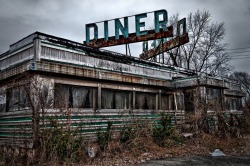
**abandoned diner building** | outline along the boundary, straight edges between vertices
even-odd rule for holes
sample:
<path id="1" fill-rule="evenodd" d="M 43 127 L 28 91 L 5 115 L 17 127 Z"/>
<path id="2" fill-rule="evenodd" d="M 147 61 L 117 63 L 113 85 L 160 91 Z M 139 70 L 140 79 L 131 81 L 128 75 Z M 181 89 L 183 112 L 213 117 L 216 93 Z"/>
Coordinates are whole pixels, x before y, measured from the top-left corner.
<path id="1" fill-rule="evenodd" d="M 66 127 L 70 129 L 77 128 L 80 134 L 88 136 L 94 136 L 97 130 L 101 128 L 107 128 L 108 122 L 112 122 L 112 129 L 117 130 L 132 118 L 141 118 L 148 119 L 153 122 L 160 118 L 160 113 L 164 113 L 173 115 L 173 124 L 180 125 L 185 122 L 185 116 L 189 113 L 199 113 L 200 109 L 199 104 L 205 105 L 208 112 L 219 111 L 231 112 L 241 110 L 241 99 L 244 95 L 239 84 L 223 78 L 208 76 L 201 73 L 196 73 L 184 69 L 121 54 L 114 52 L 87 46 L 83 44 L 38 32 L 36 32 L 11 45 L 8 51 L 0 55 L 0 144 L 19 145 L 32 147 L 32 143 L 40 129 L 45 128 L 53 127 L 53 120 L 56 120 L 57 125 Z M 217 104 L 216 111 L 209 106 Z M 196 97 L 199 93 L 199 99 Z"/>

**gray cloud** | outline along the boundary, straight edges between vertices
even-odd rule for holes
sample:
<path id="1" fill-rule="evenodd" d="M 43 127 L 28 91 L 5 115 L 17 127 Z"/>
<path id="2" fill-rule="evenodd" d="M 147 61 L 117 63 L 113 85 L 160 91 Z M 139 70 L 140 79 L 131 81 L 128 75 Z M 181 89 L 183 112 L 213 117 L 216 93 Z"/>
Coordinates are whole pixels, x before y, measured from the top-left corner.
<path id="1" fill-rule="evenodd" d="M 162 9 L 166 9 L 170 16 L 178 11 L 181 17 L 186 17 L 190 12 L 194 12 L 198 9 L 203 10 L 209 10 L 212 16 L 212 21 L 219 22 L 225 22 L 227 33 L 225 40 L 229 45 L 229 48 L 233 48 L 250 47 L 250 33 L 248 33 L 250 26 L 249 19 L 248 18 L 250 14 L 250 0 L 219 0 L 221 1 L 215 0 L 164 0 L 109 0 L 102 1 L 90 0 L 70 0 L 72 1 L 64 0 L 0 0 L 0 51 L 4 52 L 8 50 L 9 45 L 34 32 L 38 31 L 80 42 L 85 40 L 84 32 L 85 30 L 85 24 L 110 19 Z M 242 61 L 238 60 L 231 61 L 237 70 L 241 70 L 250 71 L 248 63 L 250 59 L 246 59 Z M 131 46 L 132 55 L 137 56 L 141 51 L 140 44 L 132 45 Z M 124 47 L 114 47 L 116 51 L 125 51 Z"/>

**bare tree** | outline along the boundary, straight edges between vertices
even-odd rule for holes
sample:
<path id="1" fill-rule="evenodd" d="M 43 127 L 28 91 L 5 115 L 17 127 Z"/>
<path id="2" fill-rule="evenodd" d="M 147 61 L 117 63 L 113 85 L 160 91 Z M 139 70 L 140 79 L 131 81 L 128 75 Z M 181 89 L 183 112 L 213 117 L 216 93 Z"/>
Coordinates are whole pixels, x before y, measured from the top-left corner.
<path id="1" fill-rule="evenodd" d="M 206 72 L 210 74 L 218 74 L 223 75 L 232 68 L 227 64 L 230 59 L 226 51 L 225 51 L 227 44 L 223 42 L 224 37 L 226 32 L 224 23 L 211 23 L 211 14 L 207 11 L 201 11 L 199 10 L 194 13 L 190 13 L 187 18 L 187 30 L 189 34 L 189 43 L 184 45 L 180 48 L 174 49 L 168 52 L 169 56 L 170 64 L 175 66 L 182 67 L 193 70 L 197 72 Z M 169 23 L 173 24 L 173 22 L 177 22 L 179 15 L 178 13 L 169 18 Z"/>
<path id="2" fill-rule="evenodd" d="M 236 71 L 232 73 L 229 77 L 232 79 L 236 80 L 240 83 L 241 83 L 242 90 L 245 92 L 246 96 L 244 98 L 245 102 L 245 106 L 249 112 L 250 108 L 250 75 L 246 72 L 238 72 Z"/>

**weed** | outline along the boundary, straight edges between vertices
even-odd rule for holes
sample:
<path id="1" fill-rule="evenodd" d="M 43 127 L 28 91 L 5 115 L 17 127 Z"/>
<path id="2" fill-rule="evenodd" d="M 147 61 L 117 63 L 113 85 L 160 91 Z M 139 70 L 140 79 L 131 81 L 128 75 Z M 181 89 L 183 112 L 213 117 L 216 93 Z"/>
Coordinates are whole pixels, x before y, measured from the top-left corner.
<path id="1" fill-rule="evenodd" d="M 153 128 L 152 136 L 154 141 L 160 146 L 164 147 L 168 147 L 173 145 L 176 142 L 180 142 L 184 141 L 176 134 L 175 126 L 174 128 L 172 124 L 171 125 L 172 117 L 173 116 L 167 115 L 162 113 L 161 116 L 160 120 L 158 125 Z"/>
<path id="2" fill-rule="evenodd" d="M 85 152 L 85 147 L 84 149 L 85 144 L 84 139 L 83 137 L 78 137 L 74 135 L 74 132 L 69 131 L 62 128 L 55 128 L 51 129 L 48 129 L 43 131 L 40 136 L 40 146 L 39 150 L 41 154 L 44 158 L 45 160 L 50 161 L 56 160 L 60 162 L 78 162 L 83 159 L 84 159 L 83 156 L 78 155 L 80 154 L 84 154 Z"/>
<path id="3" fill-rule="evenodd" d="M 101 131 L 101 130 L 97 132 L 97 142 L 99 145 L 101 150 L 105 151 L 108 145 L 108 144 L 112 139 L 112 132 L 111 130 L 112 122 L 108 122 L 107 130 L 105 131 Z"/>

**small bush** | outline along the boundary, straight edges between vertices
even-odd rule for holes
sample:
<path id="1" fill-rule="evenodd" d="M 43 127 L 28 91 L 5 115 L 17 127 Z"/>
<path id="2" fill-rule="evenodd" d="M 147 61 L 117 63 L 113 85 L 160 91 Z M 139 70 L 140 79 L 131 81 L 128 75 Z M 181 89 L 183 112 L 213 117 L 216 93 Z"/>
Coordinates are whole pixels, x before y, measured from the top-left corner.
<path id="1" fill-rule="evenodd" d="M 246 114 L 244 113 L 239 119 L 239 126 L 242 134 L 249 134 L 250 132 L 250 114 Z"/>
<path id="2" fill-rule="evenodd" d="M 79 137 L 75 136 L 74 132 L 69 131 L 61 128 L 54 128 L 52 129 L 45 130 L 41 133 L 40 138 L 40 149 L 41 154 L 46 161 L 50 161 L 69 162 L 78 162 L 84 159 L 85 149 L 85 143 L 83 137 Z"/>
<path id="3" fill-rule="evenodd" d="M 132 126 L 127 125 L 125 126 L 124 126 L 120 133 L 120 141 L 122 144 L 128 142 L 133 136 L 133 130 Z"/>
<path id="4" fill-rule="evenodd" d="M 164 147 L 168 147 L 174 145 L 176 141 L 177 142 L 182 142 L 181 136 L 180 138 L 176 133 L 175 127 L 171 124 L 172 116 L 168 115 L 162 113 L 161 116 L 159 124 L 153 128 L 152 136 L 154 141 L 160 146 Z"/>

